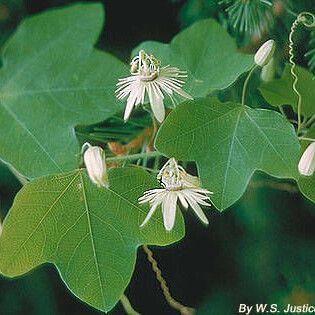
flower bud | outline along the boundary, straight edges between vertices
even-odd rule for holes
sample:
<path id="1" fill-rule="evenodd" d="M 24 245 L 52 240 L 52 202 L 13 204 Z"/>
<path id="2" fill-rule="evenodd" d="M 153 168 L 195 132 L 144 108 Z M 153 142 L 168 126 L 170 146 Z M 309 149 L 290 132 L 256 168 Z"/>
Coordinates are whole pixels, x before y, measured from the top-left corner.
<path id="1" fill-rule="evenodd" d="M 254 59 L 256 64 L 259 66 L 263 67 L 263 66 L 267 65 L 273 56 L 275 49 L 275 41 L 273 40 L 269 40 L 263 44 L 258 50 L 255 55 Z"/>
<path id="2" fill-rule="evenodd" d="M 275 77 L 276 67 L 274 58 L 272 58 L 269 62 L 269 63 L 264 66 L 263 67 L 261 73 L 261 80 L 265 82 L 269 82 L 273 80 Z"/>
<path id="3" fill-rule="evenodd" d="M 90 180 L 99 187 L 109 187 L 108 181 L 107 170 L 105 158 L 105 154 L 104 150 L 100 147 L 96 146 L 92 146 L 88 143 L 85 143 L 82 147 L 82 153 L 84 150 L 83 157 L 84 161 Z"/>
<path id="4" fill-rule="evenodd" d="M 307 147 L 302 156 L 300 160 L 298 165 L 298 169 L 300 174 L 306 176 L 311 176 L 314 174 L 315 168 L 315 142 L 313 142 Z"/>

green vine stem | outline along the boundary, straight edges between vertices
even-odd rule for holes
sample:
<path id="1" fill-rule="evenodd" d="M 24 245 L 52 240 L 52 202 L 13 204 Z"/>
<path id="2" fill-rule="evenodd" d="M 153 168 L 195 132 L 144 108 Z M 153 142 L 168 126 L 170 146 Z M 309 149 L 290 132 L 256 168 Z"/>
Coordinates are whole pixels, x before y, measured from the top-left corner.
<path id="1" fill-rule="evenodd" d="M 11 171 L 13 175 L 17 178 L 21 185 L 23 186 L 29 182 L 29 180 L 17 171 L 13 166 L 9 165 L 8 166 L 9 170 Z"/>
<path id="2" fill-rule="evenodd" d="M 309 27 L 314 27 L 315 25 L 315 16 L 312 14 L 308 12 L 303 12 L 301 13 L 300 13 L 292 24 L 290 31 L 289 38 L 289 61 L 291 65 L 291 67 L 290 71 L 292 76 L 294 80 L 292 86 L 293 90 L 297 96 L 298 98 L 297 106 L 298 124 L 297 133 L 299 133 L 302 127 L 301 114 L 302 96 L 297 89 L 298 77 L 295 71 L 296 63 L 295 65 L 294 56 L 294 47 L 293 36 L 299 23 L 302 23 L 304 26 Z M 313 19 L 312 20 L 311 24 L 308 19 L 308 18 L 309 18 Z"/>
<path id="3" fill-rule="evenodd" d="M 303 137 L 299 137 L 299 140 L 307 141 L 311 142 L 315 142 L 315 139 L 313 138 Z"/>
<path id="4" fill-rule="evenodd" d="M 242 91 L 242 95 L 241 102 L 242 106 L 245 106 L 245 100 L 247 88 L 249 81 L 253 73 L 257 67 L 257 65 L 254 65 L 249 72 L 244 82 L 244 83 Z"/>
<path id="5" fill-rule="evenodd" d="M 153 158 L 161 156 L 161 153 L 157 151 L 154 151 L 150 152 L 138 153 L 136 154 L 126 155 L 111 157 L 106 158 L 106 161 L 109 162 L 123 161 L 127 160 L 131 160 L 146 159 Z"/>
<path id="6" fill-rule="evenodd" d="M 120 301 L 126 313 L 126 314 L 131 315 L 140 315 L 140 313 L 139 313 L 133 309 L 133 308 L 128 298 L 125 294 L 123 294 L 120 299 Z"/>
<path id="7" fill-rule="evenodd" d="M 315 119 L 315 115 L 311 116 L 305 123 L 302 123 L 302 127 L 300 128 L 308 128 L 314 123 Z"/>

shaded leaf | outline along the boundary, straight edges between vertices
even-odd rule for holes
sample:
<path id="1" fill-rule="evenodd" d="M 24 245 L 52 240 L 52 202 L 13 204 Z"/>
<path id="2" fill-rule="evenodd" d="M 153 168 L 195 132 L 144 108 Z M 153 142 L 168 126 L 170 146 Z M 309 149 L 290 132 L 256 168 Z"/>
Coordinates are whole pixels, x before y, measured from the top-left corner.
<path id="1" fill-rule="evenodd" d="M 48 174 L 71 170 L 77 167 L 79 158 L 79 148 L 73 127 L 79 124 L 90 124 L 98 122 L 111 116 L 122 108 L 123 104 L 116 101 L 114 93 L 116 80 L 127 70 L 124 64 L 108 54 L 92 48 L 101 32 L 104 17 L 102 6 L 98 4 L 84 5 L 80 4 L 64 9 L 55 9 L 25 20 L 14 35 L 7 43 L 2 55 L 3 67 L 0 71 L 0 158 L 12 164 L 19 172 L 28 177 L 32 178 Z"/>
<path id="2" fill-rule="evenodd" d="M 296 177 L 299 152 L 299 143 L 292 125 L 287 122 L 281 115 L 273 111 L 260 109 L 254 109 L 231 103 L 222 103 L 212 98 L 205 98 L 180 104 L 167 118 L 158 133 L 155 144 L 158 150 L 169 156 L 173 156 L 180 160 L 196 161 L 203 186 L 214 193 L 212 199 L 217 209 L 224 210 L 238 200 L 243 194 L 254 171 L 261 170 L 271 175 L 282 178 L 292 178 Z"/>
<path id="3" fill-rule="evenodd" d="M 152 53 L 161 61 L 162 65 L 167 65 L 176 66 L 182 70 L 188 71 L 188 82 L 184 85 L 184 89 L 194 97 L 204 96 L 217 89 L 223 89 L 230 85 L 243 73 L 249 70 L 253 63 L 253 56 L 242 54 L 237 51 L 236 43 L 223 28 L 217 22 L 212 19 L 207 19 L 198 22 L 181 32 L 173 38 L 170 44 L 148 41 L 141 44 L 133 50 L 132 57 L 138 54 L 139 50 L 143 49 L 148 53 Z"/>
<path id="4" fill-rule="evenodd" d="M 293 79 L 290 70 L 291 66 L 287 64 L 281 78 L 273 81 L 263 83 L 259 89 L 267 102 L 274 106 L 287 105 L 291 105 L 296 112 L 297 110 L 298 97 L 292 89 Z M 301 67 L 297 66 L 295 70 L 298 78 L 297 88 L 302 96 L 302 101 L 301 110 L 302 114 L 308 117 L 315 113 L 314 101 L 315 97 L 315 82 L 311 73 L 305 69 Z"/>
<path id="5" fill-rule="evenodd" d="M 156 212 L 148 225 L 142 229 L 138 228 L 148 212 L 148 206 L 138 206 L 137 198 L 147 189 L 158 186 L 156 180 L 143 170 L 133 168 L 111 169 L 109 175 L 110 189 L 99 189 L 92 184 L 83 170 L 76 170 L 65 174 L 37 179 L 24 186 L 17 196 L 8 216 L 6 217 L 0 243 L 0 269 L 3 275 L 13 277 L 21 275 L 41 264 L 48 262 L 55 264 L 58 269 L 63 280 L 74 294 L 87 303 L 103 311 L 108 311 L 116 304 L 129 282 L 135 265 L 137 247 L 142 244 L 166 245 L 175 242 L 184 236 L 184 226 L 182 217 L 179 211 L 175 228 L 170 234 L 165 231 L 160 211 Z"/>

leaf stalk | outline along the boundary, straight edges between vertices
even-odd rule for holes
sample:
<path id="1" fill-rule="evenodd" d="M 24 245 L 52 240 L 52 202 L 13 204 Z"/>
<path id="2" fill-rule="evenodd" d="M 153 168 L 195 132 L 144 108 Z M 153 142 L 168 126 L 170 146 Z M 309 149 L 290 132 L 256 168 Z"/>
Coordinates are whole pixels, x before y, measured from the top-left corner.
<path id="1" fill-rule="evenodd" d="M 253 73 L 257 67 L 257 65 L 254 65 L 249 72 L 244 82 L 242 93 L 241 103 L 243 107 L 244 105 L 245 107 L 245 101 L 246 93 L 249 81 Z"/>
<path id="2" fill-rule="evenodd" d="M 108 162 L 112 162 L 130 160 L 146 159 L 158 157 L 162 155 L 160 152 L 156 151 L 151 151 L 153 152 L 146 152 L 134 154 L 111 157 L 106 158 L 107 163 Z"/>

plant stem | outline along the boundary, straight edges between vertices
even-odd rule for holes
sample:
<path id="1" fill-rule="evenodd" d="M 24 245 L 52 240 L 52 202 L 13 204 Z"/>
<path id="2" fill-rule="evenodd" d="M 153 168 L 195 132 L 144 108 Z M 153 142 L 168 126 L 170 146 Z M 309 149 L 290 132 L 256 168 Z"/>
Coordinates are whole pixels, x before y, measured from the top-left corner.
<path id="1" fill-rule="evenodd" d="M 147 167 L 140 165 L 138 165 L 132 164 L 131 167 L 139 168 L 143 169 L 152 173 L 156 173 L 156 174 L 160 171 L 158 170 L 153 168 Z"/>
<path id="2" fill-rule="evenodd" d="M 283 116 L 286 120 L 287 118 L 287 117 L 283 108 L 283 106 L 279 105 L 278 107 L 280 112 Z"/>
<path id="3" fill-rule="evenodd" d="M 157 151 L 152 151 L 154 152 L 136 153 L 138 154 L 125 155 L 121 156 L 111 157 L 106 158 L 106 161 L 109 162 L 120 161 L 131 160 L 135 160 L 147 158 L 155 158 L 153 157 L 161 156 L 161 153 Z"/>
<path id="4" fill-rule="evenodd" d="M 247 87 L 250 79 L 254 71 L 257 67 L 257 65 L 254 65 L 249 72 L 244 82 L 242 93 L 241 103 L 244 107 L 245 105 L 245 99 Z"/>
<path id="5" fill-rule="evenodd" d="M 308 119 L 305 123 L 302 123 L 301 128 L 301 129 L 303 128 L 307 128 L 309 127 L 314 123 L 315 119 L 315 115 L 312 116 L 312 117 Z"/>
<path id="6" fill-rule="evenodd" d="M 128 298 L 125 294 L 123 294 L 120 299 L 120 301 L 126 313 L 126 314 L 131 315 L 140 315 L 140 313 L 139 313 L 133 309 L 133 308 Z"/>
<path id="7" fill-rule="evenodd" d="M 148 261 L 151 263 L 152 269 L 154 272 L 156 276 L 156 278 L 159 282 L 164 296 L 169 306 L 178 311 L 182 315 L 194 315 L 195 313 L 195 309 L 186 306 L 177 301 L 173 298 L 167 285 L 166 281 L 163 277 L 161 271 L 158 266 L 157 262 L 154 258 L 153 256 L 153 252 L 149 249 L 147 245 L 143 245 L 143 249 L 147 256 Z"/>
<path id="8" fill-rule="evenodd" d="M 18 180 L 23 186 L 29 182 L 27 178 L 22 175 L 13 167 L 9 165 L 8 167 L 9 169 L 15 176 Z"/>
<path id="9" fill-rule="evenodd" d="M 299 137 L 299 140 L 310 141 L 311 142 L 315 142 L 315 139 L 311 138 L 303 137 Z"/>

